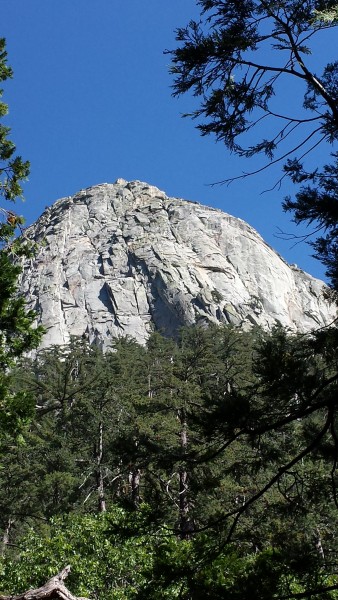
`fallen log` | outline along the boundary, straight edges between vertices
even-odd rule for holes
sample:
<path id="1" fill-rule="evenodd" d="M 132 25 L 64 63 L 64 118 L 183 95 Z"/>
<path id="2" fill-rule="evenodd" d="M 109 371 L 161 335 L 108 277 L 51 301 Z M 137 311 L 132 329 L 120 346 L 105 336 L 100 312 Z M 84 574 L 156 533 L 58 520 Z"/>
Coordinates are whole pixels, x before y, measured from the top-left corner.
<path id="1" fill-rule="evenodd" d="M 15 595 L 0 595 L 0 600 L 90 600 L 86 598 L 73 596 L 63 583 L 72 568 L 68 565 L 59 573 L 47 581 L 42 587 L 35 589 L 31 589 L 21 594 Z"/>

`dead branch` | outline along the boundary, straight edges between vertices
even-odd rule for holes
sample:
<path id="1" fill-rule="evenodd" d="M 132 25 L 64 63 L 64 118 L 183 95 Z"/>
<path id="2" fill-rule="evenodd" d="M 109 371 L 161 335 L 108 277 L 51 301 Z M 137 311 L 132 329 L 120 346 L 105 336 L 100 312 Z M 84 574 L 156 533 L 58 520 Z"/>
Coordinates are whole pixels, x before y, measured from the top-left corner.
<path id="1" fill-rule="evenodd" d="M 59 573 L 47 581 L 42 587 L 35 589 L 31 589 L 19 595 L 0 595 L 0 600 L 48 600 L 46 599 L 55 600 L 88 600 L 90 599 L 73 596 L 69 590 L 65 586 L 63 582 L 68 575 L 71 569 L 70 565 L 68 565 Z"/>

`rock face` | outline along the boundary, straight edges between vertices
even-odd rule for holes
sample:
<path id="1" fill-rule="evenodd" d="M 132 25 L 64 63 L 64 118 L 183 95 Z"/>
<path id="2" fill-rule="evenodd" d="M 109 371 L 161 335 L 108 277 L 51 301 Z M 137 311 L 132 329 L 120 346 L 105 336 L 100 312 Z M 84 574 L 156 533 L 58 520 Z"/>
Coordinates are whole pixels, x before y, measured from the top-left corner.
<path id="1" fill-rule="evenodd" d="M 21 283 L 21 289 L 47 331 L 42 342 L 44 346 L 67 343 L 71 335 L 84 336 L 106 349 L 115 336 L 128 335 L 143 343 L 154 328 L 172 336 L 182 325 L 198 322 L 220 322 L 246 326 L 257 324 L 267 328 L 278 322 L 292 330 L 306 331 L 330 322 L 337 312 L 322 297 L 322 282 L 289 265 L 245 222 L 222 212 L 196 203 L 168 197 L 157 188 L 138 181 L 128 182 L 120 179 L 114 184 L 103 184 L 82 190 L 74 196 L 61 199 L 45 211 L 39 220 L 27 230 L 27 236 L 37 241 L 40 247 L 36 257 L 25 262 Z"/>

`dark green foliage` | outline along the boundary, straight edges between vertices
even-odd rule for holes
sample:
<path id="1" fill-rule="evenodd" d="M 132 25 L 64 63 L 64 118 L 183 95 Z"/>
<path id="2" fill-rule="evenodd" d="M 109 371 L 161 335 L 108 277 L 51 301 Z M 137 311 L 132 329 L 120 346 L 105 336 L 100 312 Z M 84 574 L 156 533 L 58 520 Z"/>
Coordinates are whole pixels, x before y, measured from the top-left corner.
<path id="1" fill-rule="evenodd" d="M 23 353 L 36 347 L 41 337 L 42 329 L 34 327 L 35 315 L 32 311 L 26 311 L 24 300 L 18 296 L 17 283 L 20 267 L 15 263 L 20 256 L 29 254 L 30 249 L 14 239 L 15 229 L 23 223 L 23 219 L 2 205 L 0 211 L 0 366 L 0 438 L 7 433 L 17 433 L 32 414 L 33 402 L 24 389 L 19 393 L 13 393 L 11 383 L 11 374 L 10 369 Z M 0 196 L 5 201 L 13 201 L 22 194 L 21 182 L 27 177 L 29 170 L 29 162 L 23 162 L 19 156 L 15 156 L 15 145 L 8 137 L 10 129 L 0 122 Z M 0 39 L 0 83 L 12 77 L 12 70 L 8 67 L 4 39 Z M 0 101 L 0 120 L 7 114 L 8 106 Z M 0 89 L 0 99 L 4 92 Z"/>
<path id="2" fill-rule="evenodd" d="M 171 52 L 173 66 L 171 70 L 175 77 L 174 86 L 174 96 L 190 91 L 201 99 L 201 106 L 188 116 L 203 119 L 198 126 L 203 135 L 212 133 L 232 151 L 247 157 L 263 152 L 270 160 L 276 152 L 281 147 L 284 157 L 307 145 L 308 141 L 318 136 L 332 141 L 337 138 L 338 119 L 337 102 L 337 64 L 328 64 L 320 78 L 307 66 L 307 55 L 311 54 L 310 38 L 325 28 L 337 26 L 338 14 L 329 19 L 320 11 L 335 9 L 335 2 L 265 1 L 246 0 L 240 3 L 234 1 L 200 0 L 196 3 L 201 6 L 201 18 L 199 22 L 191 21 L 187 27 L 177 30 L 177 40 L 180 45 Z M 274 97 L 281 88 L 284 77 L 303 83 L 304 106 L 313 113 L 309 118 L 287 113 L 281 114 L 274 107 Z M 272 130 L 271 136 L 252 143 L 252 137 L 248 135 L 249 143 L 245 142 L 248 133 L 267 118 L 272 122 L 272 129 L 265 123 L 264 131 Z M 285 147 L 284 141 L 295 129 L 299 128 L 305 132 L 298 139 L 297 147 Z"/>
<path id="3" fill-rule="evenodd" d="M 337 352 L 328 348 L 328 340 L 335 346 L 336 330 L 308 335 L 289 336 L 279 327 L 270 336 L 260 331 L 245 332 L 225 327 L 183 329 L 177 342 L 152 335 L 145 349 L 129 339 L 116 340 L 114 351 L 106 355 L 75 339 L 68 348 L 56 348 L 39 353 L 36 359 L 26 362 L 17 373 L 18 387 L 34 394 L 38 411 L 20 444 L 7 443 L 0 480 L 1 525 L 14 549 L 6 542 L 5 579 L 18 591 L 15 577 L 24 571 L 10 562 L 20 555 L 22 566 L 34 562 L 42 579 L 47 559 L 55 572 L 68 562 L 91 560 L 85 547 L 79 547 L 71 561 L 65 551 L 60 557 L 54 542 L 43 541 L 52 526 L 53 539 L 70 541 L 72 528 L 92 527 L 92 537 L 101 536 L 98 513 L 108 514 L 123 506 L 124 517 L 103 534 L 115 544 L 118 556 L 127 542 L 131 554 L 141 546 L 146 550 L 138 565 L 137 597 L 228 598 L 268 598 L 272 588 L 276 598 L 298 592 L 335 585 L 336 552 L 336 420 L 335 413 Z M 103 558 L 103 574 L 96 573 L 95 580 L 104 597 L 110 597 L 104 574 L 110 563 Z M 86 582 L 95 576 L 80 569 L 77 584 L 93 589 Z M 122 580 L 129 581 L 128 564 L 119 557 Z M 121 598 L 133 597 L 134 589 L 122 585 Z M 31 570 L 27 567 L 21 586 L 25 586 Z M 32 547 L 23 555 L 20 549 L 28 545 Z M 67 547 L 71 554 L 75 538 Z M 64 519 L 65 513 L 76 517 Z"/>
<path id="4" fill-rule="evenodd" d="M 40 337 L 41 329 L 37 330 L 32 327 L 32 323 L 36 317 L 35 312 L 26 310 L 23 298 L 17 296 L 17 279 L 20 272 L 20 268 L 13 264 L 10 254 L 3 249 L 0 253 L 0 366 L 2 370 L 13 364 L 13 360 L 21 355 L 26 351 L 36 346 Z"/>
<path id="5" fill-rule="evenodd" d="M 26 309 L 24 299 L 18 296 L 17 283 L 20 268 L 13 263 L 12 247 L 8 250 L 4 249 L 0 250 L 0 436 L 6 432 L 12 432 L 19 431 L 26 418 L 32 415 L 32 401 L 24 390 L 14 394 L 13 389 L 11 368 L 14 366 L 16 359 L 24 353 L 36 347 L 40 340 L 43 331 L 41 327 L 36 327 L 34 323 L 36 316 L 34 312 Z"/>
<path id="6" fill-rule="evenodd" d="M 316 231 L 323 234 L 314 241 L 310 243 L 315 252 L 315 256 L 327 267 L 326 275 L 330 278 L 334 291 L 338 292 L 338 156 L 336 152 L 332 157 L 335 161 L 330 165 L 326 165 L 321 172 L 306 173 L 300 161 L 288 161 L 285 169 L 295 183 L 310 182 L 301 187 L 300 191 L 296 194 L 296 200 L 292 200 L 290 197 L 286 198 L 283 205 L 285 210 L 293 213 L 293 219 L 297 224 L 305 222 L 316 227 Z"/>
<path id="7" fill-rule="evenodd" d="M 335 146 L 338 138 L 338 61 L 328 63 L 321 74 L 314 73 L 311 59 L 312 41 L 316 35 L 338 25 L 337 5 L 334 1 L 302 1 L 248 0 L 242 1 L 197 0 L 202 9 L 200 22 L 191 21 L 187 27 L 177 30 L 178 47 L 171 52 L 174 81 L 174 96 L 190 92 L 199 99 L 199 107 L 188 116 L 199 120 L 198 127 L 203 135 L 214 134 L 217 140 L 224 142 L 230 151 L 247 158 L 262 154 L 268 158 L 267 163 L 250 173 L 229 178 L 225 182 L 255 174 L 276 163 L 284 164 L 284 171 L 276 185 L 287 175 L 297 184 L 303 184 L 294 201 L 287 197 L 283 209 L 293 212 L 295 223 L 313 224 L 314 233 L 323 232 L 312 244 L 316 256 L 328 268 L 326 273 L 336 292 L 338 287 L 337 245 L 337 155 L 333 154 L 334 164 L 323 167 L 321 171 L 308 171 L 303 165 L 303 159 L 323 141 Z M 278 101 L 285 80 L 294 83 L 295 92 L 288 110 L 279 107 Z"/>
<path id="8" fill-rule="evenodd" d="M 14 144 L 8 137 L 10 129 L 1 123 L 0 126 L 0 195 L 6 200 L 12 201 L 22 194 L 21 181 L 28 177 L 29 171 L 29 163 L 22 160 L 20 156 L 15 156 L 15 152 L 16 148 Z M 7 64 L 7 53 L 5 49 L 5 41 L 2 37 L 0 40 L 0 82 L 5 81 L 13 75 L 12 70 Z M 8 106 L 4 103 L 0 101 L 0 120 L 8 114 Z M 2 96 L 4 90 L 0 89 L 0 99 Z"/>

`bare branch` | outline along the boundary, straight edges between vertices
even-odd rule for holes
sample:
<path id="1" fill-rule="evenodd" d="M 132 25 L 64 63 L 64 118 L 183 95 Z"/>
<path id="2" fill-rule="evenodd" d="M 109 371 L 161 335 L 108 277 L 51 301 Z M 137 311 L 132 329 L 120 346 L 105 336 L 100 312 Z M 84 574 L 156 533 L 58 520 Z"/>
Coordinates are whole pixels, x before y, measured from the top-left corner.
<path id="1" fill-rule="evenodd" d="M 8 595 L 0 596 L 0 600 L 53 600 L 57 599 L 62 600 L 89 600 L 85 598 L 73 596 L 69 590 L 65 586 L 63 582 L 70 572 L 71 567 L 68 565 L 59 573 L 47 581 L 46 584 L 39 588 L 30 590 L 18 595 Z"/>
<path id="2" fill-rule="evenodd" d="M 278 163 L 282 161 L 305 145 L 313 136 L 321 130 L 321 128 L 318 128 L 313 131 L 301 142 L 283 155 L 275 159 L 264 165 L 260 168 L 250 172 L 244 173 L 241 175 L 235 177 L 229 178 L 216 182 L 209 184 L 212 186 L 217 185 L 221 185 L 233 183 L 234 181 L 243 179 L 252 175 L 258 174 L 262 172 L 273 165 Z M 323 135 L 320 142 L 316 142 L 316 146 L 327 136 Z"/>

